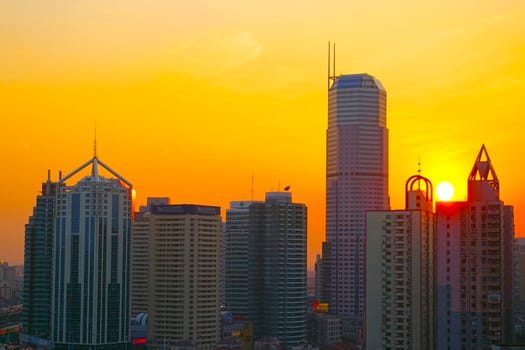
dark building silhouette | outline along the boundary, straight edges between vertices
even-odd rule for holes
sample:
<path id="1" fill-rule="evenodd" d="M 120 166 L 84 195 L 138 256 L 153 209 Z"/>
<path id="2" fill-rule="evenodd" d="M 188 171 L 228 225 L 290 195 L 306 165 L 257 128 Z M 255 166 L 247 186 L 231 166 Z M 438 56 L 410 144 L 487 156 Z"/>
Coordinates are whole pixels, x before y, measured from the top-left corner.
<path id="1" fill-rule="evenodd" d="M 24 267 L 24 283 L 23 294 L 22 333 L 49 340 L 51 329 L 50 319 L 51 311 L 52 267 L 52 260 L 54 229 L 54 217 L 57 183 L 50 180 L 50 172 L 46 182 L 42 184 L 42 193 L 36 199 L 36 204 L 25 228 Z"/>

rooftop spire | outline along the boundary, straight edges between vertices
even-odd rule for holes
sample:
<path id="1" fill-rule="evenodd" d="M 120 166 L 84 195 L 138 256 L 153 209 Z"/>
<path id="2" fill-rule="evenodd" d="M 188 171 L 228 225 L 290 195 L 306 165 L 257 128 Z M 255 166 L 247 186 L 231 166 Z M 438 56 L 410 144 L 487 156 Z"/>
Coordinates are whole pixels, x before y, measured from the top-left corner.
<path id="1" fill-rule="evenodd" d="M 469 176 L 469 181 L 485 181 L 489 183 L 495 190 L 499 192 L 499 181 L 496 174 L 485 146 L 483 143 L 482 146 L 475 161 L 474 165 Z"/>
<path id="2" fill-rule="evenodd" d="M 98 180 L 98 170 L 97 151 L 97 143 L 96 126 L 96 122 L 95 120 L 94 139 L 94 149 L 92 167 L 92 177 L 93 177 Z"/>
<path id="3" fill-rule="evenodd" d="M 96 156 L 94 156 L 92 162 L 92 172 L 91 176 L 97 180 L 98 182 L 98 162 Z"/>
<path id="4" fill-rule="evenodd" d="M 499 197 L 499 181 L 496 174 L 487 151 L 485 145 L 483 144 L 478 154 L 468 179 L 469 189 L 469 199 L 489 198 L 498 199 Z"/>
<path id="5" fill-rule="evenodd" d="M 97 132 L 96 127 L 96 121 L 95 121 L 94 138 L 94 158 L 98 157 L 97 156 L 97 137 L 96 130 Z"/>

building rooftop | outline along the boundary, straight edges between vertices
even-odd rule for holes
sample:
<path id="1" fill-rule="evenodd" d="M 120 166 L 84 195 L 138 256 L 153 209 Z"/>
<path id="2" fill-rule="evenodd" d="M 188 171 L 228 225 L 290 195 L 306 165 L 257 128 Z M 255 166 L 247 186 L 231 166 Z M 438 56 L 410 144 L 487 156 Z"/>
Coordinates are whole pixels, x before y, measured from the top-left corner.
<path id="1" fill-rule="evenodd" d="M 152 205 L 151 210 L 151 214 L 164 215 L 196 215 L 213 216 L 220 215 L 220 207 L 203 205 L 183 204 L 179 204 L 177 205 Z"/>
<path id="2" fill-rule="evenodd" d="M 330 89 L 343 88 L 373 88 L 385 91 L 384 87 L 379 80 L 372 76 L 365 73 L 359 74 L 351 74 L 341 75 L 336 78 L 334 83 Z"/>

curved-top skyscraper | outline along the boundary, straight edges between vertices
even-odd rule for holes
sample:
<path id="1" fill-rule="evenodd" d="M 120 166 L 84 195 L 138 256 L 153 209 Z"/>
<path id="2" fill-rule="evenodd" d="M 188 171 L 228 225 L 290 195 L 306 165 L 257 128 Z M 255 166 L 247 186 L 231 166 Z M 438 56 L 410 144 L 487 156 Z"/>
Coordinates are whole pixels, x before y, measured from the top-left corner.
<path id="1" fill-rule="evenodd" d="M 352 74 L 333 77 L 333 83 L 329 89 L 327 144 L 326 189 L 326 240 L 331 248 L 331 272 L 329 294 L 330 310 L 343 318 L 343 332 L 355 337 L 360 337 L 363 321 L 365 286 L 364 276 L 365 254 L 366 210 L 389 210 L 388 183 L 388 130 L 386 126 L 386 91 L 377 79 L 367 74 Z"/>

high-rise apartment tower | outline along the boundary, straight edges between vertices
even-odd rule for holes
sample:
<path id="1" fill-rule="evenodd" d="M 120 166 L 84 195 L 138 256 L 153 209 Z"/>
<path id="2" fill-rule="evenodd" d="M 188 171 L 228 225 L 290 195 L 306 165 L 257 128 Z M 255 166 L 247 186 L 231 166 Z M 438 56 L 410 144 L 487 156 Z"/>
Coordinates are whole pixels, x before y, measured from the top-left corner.
<path id="1" fill-rule="evenodd" d="M 366 324 L 365 329 L 367 349 L 425 349 L 430 350 L 434 349 L 434 244 L 435 236 L 433 206 L 433 191 L 431 182 L 418 174 L 408 179 L 406 186 L 406 210 L 376 211 L 367 212 L 366 300 Z"/>
<path id="2" fill-rule="evenodd" d="M 436 256 L 437 262 L 437 349 L 490 349 L 492 345 L 510 344 L 513 340 L 512 320 L 513 316 L 513 242 L 514 238 L 513 207 L 504 205 L 499 196 L 499 181 L 486 149 L 483 144 L 468 179 L 468 197 L 466 201 L 456 202 L 436 202 L 437 249 Z"/>
<path id="3" fill-rule="evenodd" d="M 148 327 L 148 335 L 153 347 L 175 346 L 185 342 L 190 342 L 206 348 L 215 345 L 220 338 L 220 252 L 221 220 L 219 207 L 184 204 L 180 205 L 151 205 L 150 213 L 144 216 L 149 225 L 149 296 L 147 310 L 149 314 Z"/>
<path id="4" fill-rule="evenodd" d="M 151 259 L 149 250 L 150 240 L 150 226 L 149 219 L 151 215 L 151 207 L 154 205 L 169 205 L 169 198 L 165 197 L 148 197 L 146 206 L 141 206 L 139 212 L 135 213 L 135 218 L 131 232 L 131 316 L 136 317 L 139 313 L 148 313 L 148 302 L 150 297 L 149 292 L 149 268 Z"/>
<path id="5" fill-rule="evenodd" d="M 305 204 L 293 203 L 290 192 L 268 192 L 264 202 L 244 201 L 231 202 L 231 207 L 227 210 L 225 259 L 226 273 L 226 308 L 236 316 L 243 316 L 253 323 L 255 341 L 264 337 L 277 337 L 282 345 L 287 348 L 302 345 L 306 340 L 306 272 L 307 210 Z"/>
<path id="6" fill-rule="evenodd" d="M 292 203 L 291 192 L 267 192 L 265 203 L 253 203 L 250 207 L 250 237 L 248 247 L 249 256 L 248 267 L 249 319 L 254 322 L 254 334 L 256 338 L 261 336 L 278 338 L 283 346 L 287 348 L 303 344 L 306 340 L 306 275 L 307 209 L 304 204 Z"/>
<path id="7" fill-rule="evenodd" d="M 249 271 L 249 260 L 250 256 L 248 250 L 250 235 L 250 206 L 257 202 L 249 201 L 232 201 L 226 212 L 224 261 L 225 269 L 224 273 L 225 279 L 225 304 L 226 310 L 231 311 L 234 316 L 239 317 L 247 317 L 248 313 L 249 299 L 248 287 Z"/>

